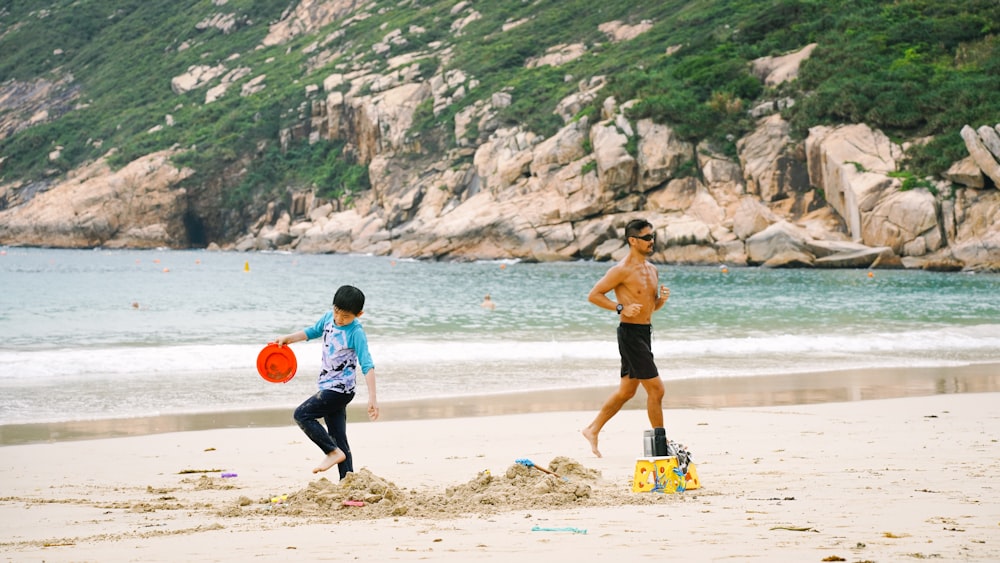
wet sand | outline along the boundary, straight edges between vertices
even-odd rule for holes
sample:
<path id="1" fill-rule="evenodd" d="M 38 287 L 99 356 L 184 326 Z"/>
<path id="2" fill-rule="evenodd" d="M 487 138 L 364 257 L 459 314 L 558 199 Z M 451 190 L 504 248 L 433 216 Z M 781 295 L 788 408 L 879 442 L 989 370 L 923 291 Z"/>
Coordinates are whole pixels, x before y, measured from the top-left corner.
<path id="1" fill-rule="evenodd" d="M 666 381 L 665 409 L 683 409 L 779 406 L 915 397 L 942 394 L 1000 392 L 1000 364 L 977 364 L 964 366 L 919 368 L 878 368 L 750 377 L 708 378 Z M 163 415 L 159 416 L 30 424 L 0 425 L 0 445 L 107 438 L 226 428 L 260 428 L 293 425 L 290 408 Z M 383 421 L 391 421 L 488 416 L 545 412 L 596 411 L 615 387 L 560 389 L 503 394 L 473 395 L 404 401 L 381 400 Z M 354 423 L 367 422 L 364 404 L 349 407 L 349 422 Z M 641 391 L 624 409 L 645 409 L 644 396 Z"/>

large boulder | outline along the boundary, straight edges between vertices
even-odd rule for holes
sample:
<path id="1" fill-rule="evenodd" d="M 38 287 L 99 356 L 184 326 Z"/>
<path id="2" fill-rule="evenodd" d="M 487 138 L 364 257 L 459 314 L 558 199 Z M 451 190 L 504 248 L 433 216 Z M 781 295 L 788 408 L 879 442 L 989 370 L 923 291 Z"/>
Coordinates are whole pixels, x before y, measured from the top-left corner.
<path id="1" fill-rule="evenodd" d="M 603 121 L 594 125 L 590 131 L 590 141 L 593 148 L 597 169 L 598 176 L 602 190 L 614 192 L 619 190 L 634 191 L 637 186 L 635 181 L 637 164 L 635 159 L 627 151 L 628 136 L 620 130 L 614 121 Z"/>
<path id="2" fill-rule="evenodd" d="M 714 242 L 710 225 L 699 220 L 685 215 L 671 221 L 661 230 L 660 243 L 666 247 L 693 245 L 711 246 Z"/>
<path id="3" fill-rule="evenodd" d="M 311 126 L 327 138 L 350 140 L 355 149 L 358 163 L 369 164 L 375 156 L 385 153 L 403 153 L 417 151 L 419 145 L 409 135 L 415 111 L 420 104 L 431 96 L 430 87 L 425 82 L 403 84 L 369 96 L 354 96 L 336 91 L 330 92 L 322 103 L 316 104 L 314 108 L 316 115 Z"/>
<path id="4" fill-rule="evenodd" d="M 954 221 L 957 226 L 955 236 L 949 248 L 952 256 L 969 267 L 985 266 L 992 269 L 1000 265 L 1000 191 L 966 189 L 957 191 L 954 204 Z"/>
<path id="5" fill-rule="evenodd" d="M 769 56 L 758 58 L 751 62 L 751 68 L 754 75 L 761 79 L 767 86 L 774 87 L 797 78 L 800 64 L 811 55 L 817 44 L 812 43 L 797 51 L 779 56 Z"/>
<path id="6" fill-rule="evenodd" d="M 584 172 L 584 167 L 593 162 L 592 158 L 585 158 L 569 164 L 550 177 L 543 187 L 543 190 L 559 194 L 563 199 L 563 204 L 560 216 L 562 220 L 574 222 L 588 219 L 602 214 L 612 203 L 615 197 L 614 193 L 605 192 L 601 188 L 598 177 L 595 171 Z"/>
<path id="7" fill-rule="evenodd" d="M 754 131 L 737 141 L 737 146 L 748 193 L 759 196 L 762 200 L 770 202 L 781 198 L 792 192 L 806 190 L 809 186 L 809 176 L 804 162 L 797 156 L 790 135 L 790 126 L 778 113 L 759 121 Z"/>
<path id="8" fill-rule="evenodd" d="M 693 146 L 689 143 L 683 141 L 669 126 L 658 124 L 648 119 L 641 119 L 637 124 L 637 131 L 639 136 L 638 147 L 638 181 L 643 191 L 663 184 L 675 177 L 681 165 L 693 159 Z"/>
<path id="9" fill-rule="evenodd" d="M 615 241 L 622 242 L 617 238 L 618 234 L 613 224 L 613 217 L 602 217 L 578 223 L 574 226 L 575 238 L 581 254 L 585 256 L 593 256 L 597 248 L 609 241 Z"/>
<path id="10" fill-rule="evenodd" d="M 746 240 L 747 259 L 752 265 L 762 265 L 766 267 L 812 266 L 816 258 L 808 249 L 808 236 L 799 228 L 786 221 L 780 221 L 757 233 Z"/>
<path id="11" fill-rule="evenodd" d="M 961 136 L 971 157 L 986 176 L 991 179 L 995 187 L 1000 187 L 1000 163 L 998 159 L 1000 155 L 996 155 L 990 150 L 989 145 L 1000 145 L 1000 141 L 993 138 L 998 134 L 987 127 L 979 128 L 985 135 L 985 141 L 975 129 L 967 125 L 960 130 Z M 997 151 L 1000 152 L 1000 146 L 997 146 Z"/>
<path id="12" fill-rule="evenodd" d="M 983 173 L 973 157 L 969 156 L 952 164 L 952 165 L 943 175 L 945 179 L 953 183 L 972 188 L 982 188 L 985 186 Z"/>
<path id="13" fill-rule="evenodd" d="M 873 248 L 865 247 L 859 250 L 847 251 L 816 258 L 813 264 L 818 268 L 867 268 L 872 267 L 880 258 L 895 256 L 889 248 Z"/>
<path id="14" fill-rule="evenodd" d="M 686 211 L 694 202 L 699 192 L 703 187 L 697 178 L 688 177 L 672 180 L 661 188 L 649 193 L 646 200 L 646 206 L 650 211 L 663 212 Z"/>
<path id="15" fill-rule="evenodd" d="M 190 240 L 185 219 L 188 208 L 186 191 L 176 185 L 192 174 L 194 170 L 174 166 L 169 159 L 175 154 L 169 150 L 145 155 L 114 172 L 103 159 L 71 174 L 63 181 L 18 206 L 0 211 L 0 244 L 78 248 L 104 247 L 123 248 L 187 247 Z"/>
<path id="16" fill-rule="evenodd" d="M 294 9 L 286 10 L 281 20 L 270 24 L 268 34 L 261 43 L 266 46 L 271 46 L 283 44 L 300 35 L 311 33 L 337 20 L 345 17 L 364 4 L 356 0 L 301 0 L 295 4 Z"/>
<path id="17" fill-rule="evenodd" d="M 923 187 L 902 192 L 900 180 L 889 175 L 895 171 L 901 150 L 883 134 L 864 125 L 833 127 L 814 127 L 806 141 L 810 178 L 814 184 L 824 190 L 828 202 L 844 219 L 854 240 L 871 247 L 890 247 L 896 254 L 904 256 L 920 256 L 938 249 L 945 244 L 942 230 L 938 223 L 938 207 L 934 196 Z"/>
<path id="18" fill-rule="evenodd" d="M 744 240 L 766 229 L 782 219 L 755 198 L 748 196 L 741 199 L 733 219 L 732 232 L 740 239 Z"/>
<path id="19" fill-rule="evenodd" d="M 871 211 L 863 215 L 862 224 L 863 239 L 869 246 L 888 246 L 899 255 L 920 256 L 941 247 L 944 241 L 938 224 L 937 205 L 934 196 L 924 188 L 905 191 L 892 190 L 879 199 Z"/>
<path id="20" fill-rule="evenodd" d="M 499 130 L 485 143 L 476 150 L 474 157 L 474 163 L 485 187 L 495 193 L 508 187 L 530 175 L 534 146 L 541 140 L 533 133 L 517 128 L 505 128 Z"/>
<path id="21" fill-rule="evenodd" d="M 545 177 L 567 165 L 586 156 L 584 146 L 589 130 L 588 119 L 583 119 L 569 123 L 551 137 L 540 142 L 534 146 L 529 169 L 534 176 Z"/>
<path id="22" fill-rule="evenodd" d="M 1000 159 L 1000 130 L 996 127 L 991 127 L 987 125 L 983 125 L 976 130 L 980 140 L 989 151 L 995 159 Z"/>
<path id="23" fill-rule="evenodd" d="M 803 229 L 786 221 L 779 221 L 747 239 L 746 243 L 747 257 L 749 263 L 766 267 L 806 267 L 851 268 L 870 267 L 880 260 L 886 265 L 894 263 L 892 249 L 885 247 L 874 248 L 848 241 L 817 240 L 813 238 Z"/>
<path id="24" fill-rule="evenodd" d="M 882 192 L 895 182 L 886 175 L 897 170 L 897 161 L 902 155 L 901 149 L 880 131 L 874 130 L 863 124 L 836 127 L 818 126 L 810 129 L 806 142 L 807 161 L 810 183 L 824 191 L 827 201 L 844 219 L 853 238 L 859 242 L 863 240 L 861 212 L 873 208 Z"/>

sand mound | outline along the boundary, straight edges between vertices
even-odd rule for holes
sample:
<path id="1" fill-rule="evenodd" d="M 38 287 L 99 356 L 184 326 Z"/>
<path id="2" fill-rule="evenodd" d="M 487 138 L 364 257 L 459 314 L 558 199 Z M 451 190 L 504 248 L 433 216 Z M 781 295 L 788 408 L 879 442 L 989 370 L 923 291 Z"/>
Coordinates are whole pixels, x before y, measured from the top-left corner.
<path id="1" fill-rule="evenodd" d="M 661 501 L 664 495 L 636 495 L 619 485 L 603 483 L 600 472 L 567 457 L 556 457 L 546 467 L 553 475 L 527 464 L 513 463 L 500 475 L 482 470 L 467 482 L 447 487 L 443 492 L 407 490 L 363 468 L 336 483 L 324 478 L 312 482 L 305 488 L 291 494 L 261 499 L 254 503 L 242 496 L 236 504 L 219 511 L 218 515 L 229 516 L 252 513 L 302 517 L 334 517 L 340 519 L 373 519 L 402 516 L 421 517 L 452 517 L 470 514 L 489 514 L 516 510 L 635 504 L 648 504 Z"/>
<path id="2" fill-rule="evenodd" d="M 244 496 L 237 502 L 238 506 L 221 511 L 221 515 L 233 516 L 247 511 L 293 516 L 335 516 L 339 518 L 366 519 L 407 515 L 419 517 L 449 517 L 472 513 L 480 514 L 522 509 L 534 509 L 594 504 L 594 487 L 601 474 L 569 458 L 557 457 L 547 467 L 559 475 L 545 473 L 537 468 L 517 463 L 511 464 L 501 476 L 487 470 L 478 473 L 466 483 L 448 487 L 443 492 L 423 491 L 409 491 L 363 468 L 336 483 L 324 478 L 312 482 L 305 488 L 291 494 L 261 499 L 254 505 Z"/>
<path id="3" fill-rule="evenodd" d="M 595 482 L 601 480 L 601 473 L 593 469 L 587 468 L 575 460 L 562 456 L 560 456 L 553 459 L 549 464 L 548 469 L 558 474 L 571 480 L 581 480 Z"/>
<path id="4" fill-rule="evenodd" d="M 453 512 L 482 512 L 482 506 L 520 508 L 555 507 L 573 504 L 590 497 L 592 488 L 589 484 L 547 474 L 534 468 L 518 464 L 510 465 L 502 477 L 493 475 L 486 471 L 480 473 L 472 480 L 462 485 L 450 487 L 444 492 L 449 506 L 453 508 Z"/>

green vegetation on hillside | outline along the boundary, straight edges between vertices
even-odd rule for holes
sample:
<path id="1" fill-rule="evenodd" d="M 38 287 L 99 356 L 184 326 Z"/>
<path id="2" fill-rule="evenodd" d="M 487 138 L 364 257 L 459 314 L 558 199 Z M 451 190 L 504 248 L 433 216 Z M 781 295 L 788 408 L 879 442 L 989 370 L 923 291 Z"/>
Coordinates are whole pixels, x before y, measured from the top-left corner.
<path id="1" fill-rule="evenodd" d="M 305 91 L 331 74 L 370 65 L 372 73 L 384 69 L 390 57 L 417 52 L 422 77 L 432 76 L 441 60 L 479 83 L 461 100 L 434 116 L 429 103 L 419 110 L 414 131 L 429 149 L 446 149 L 456 112 L 501 90 L 511 92 L 513 103 L 498 116 L 506 124 L 520 124 L 544 136 L 554 133 L 563 123 L 552 113 L 558 101 L 578 89 L 577 82 L 600 74 L 609 78 L 604 94 L 622 101 L 637 99 L 628 116 L 672 124 L 685 139 L 711 142 L 721 150 L 735 155 L 735 141 L 754 127 L 748 111 L 761 102 L 791 97 L 796 103 L 785 112 L 798 136 L 817 124 L 865 122 L 899 140 L 934 137 L 911 150 L 908 167 L 917 177 L 940 172 L 966 153 L 958 133 L 962 126 L 1000 122 L 1000 3 L 995 0 L 669 0 L 646 3 L 627 0 L 536 2 L 501 0 L 468 4 L 479 13 L 457 35 L 451 26 L 471 9 L 451 13 L 458 0 L 377 0 L 368 4 L 364 17 L 334 22 L 314 35 L 297 37 L 287 44 L 261 48 L 269 27 L 289 8 L 289 0 L 230 0 L 218 7 L 210 0 L 54 0 L 0 3 L 0 86 L 71 77 L 79 97 L 50 110 L 50 120 L 0 139 L 1 181 L 36 180 L 66 171 L 115 149 L 114 163 L 121 164 L 143 154 L 172 147 L 188 151 L 178 161 L 197 170 L 190 182 L 216 182 L 233 166 L 246 170 L 239 178 L 224 179 L 233 206 L 290 188 L 312 185 L 329 198 L 367 188 L 365 171 L 345 153 L 343 143 L 294 141 L 280 150 L 279 131 L 307 120 L 312 99 Z M 819 44 L 795 81 L 770 90 L 750 73 L 752 59 L 796 51 L 811 43 Z M 250 69 L 219 99 L 206 105 L 205 94 L 220 78 L 184 94 L 173 93 L 170 80 L 195 65 Z M 583 44 L 586 54 L 559 67 L 526 68 L 527 61 L 563 44 Z M 613 43 L 597 26 L 616 19 L 630 25 L 651 22 L 651 28 L 631 41 Z M 198 24 L 217 14 L 233 14 L 231 32 Z M 242 83 L 264 74 L 266 87 L 256 94 L 240 96 Z M 372 48 L 397 29 L 401 39 L 381 53 Z M 443 59 L 431 49 L 439 43 L 452 45 L 450 58 Z M 59 146 L 62 150 L 54 162 L 47 155 Z M 597 102 L 585 112 L 597 116 Z"/>

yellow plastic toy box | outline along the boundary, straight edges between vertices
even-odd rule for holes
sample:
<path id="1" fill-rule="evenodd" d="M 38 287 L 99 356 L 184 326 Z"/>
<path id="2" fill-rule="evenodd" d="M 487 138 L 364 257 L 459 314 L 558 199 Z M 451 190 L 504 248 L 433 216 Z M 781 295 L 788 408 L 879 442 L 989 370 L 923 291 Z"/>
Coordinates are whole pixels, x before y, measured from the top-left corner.
<path id="1" fill-rule="evenodd" d="M 635 467 L 632 492 L 651 492 L 674 493 L 701 488 L 696 468 L 694 463 L 689 463 L 686 473 L 681 476 L 676 456 L 650 457 L 637 458 Z"/>

